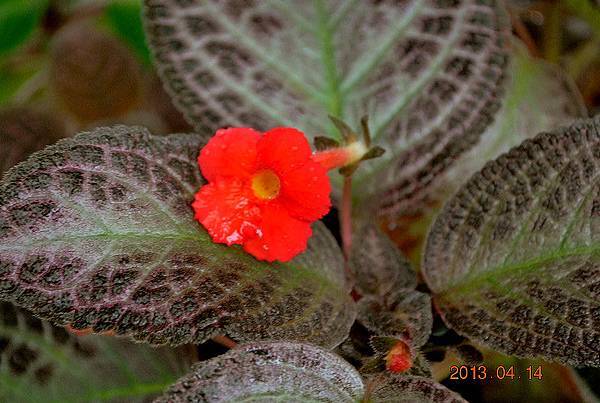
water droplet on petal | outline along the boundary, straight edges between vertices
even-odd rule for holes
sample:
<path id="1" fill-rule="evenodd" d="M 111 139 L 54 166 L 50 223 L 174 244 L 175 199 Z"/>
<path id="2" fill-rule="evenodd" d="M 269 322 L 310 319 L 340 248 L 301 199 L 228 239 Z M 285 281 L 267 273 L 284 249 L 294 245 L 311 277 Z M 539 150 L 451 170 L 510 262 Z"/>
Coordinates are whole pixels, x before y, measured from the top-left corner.
<path id="1" fill-rule="evenodd" d="M 234 231 L 233 233 L 226 237 L 226 240 L 228 244 L 232 244 L 239 241 L 242 238 L 239 232 L 238 231 Z"/>

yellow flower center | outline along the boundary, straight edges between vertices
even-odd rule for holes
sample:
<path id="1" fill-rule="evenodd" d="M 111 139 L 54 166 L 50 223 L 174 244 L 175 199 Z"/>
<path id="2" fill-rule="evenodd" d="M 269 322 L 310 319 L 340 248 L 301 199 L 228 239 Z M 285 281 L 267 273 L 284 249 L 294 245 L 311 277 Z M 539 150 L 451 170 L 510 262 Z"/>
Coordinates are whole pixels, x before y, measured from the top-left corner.
<path id="1" fill-rule="evenodd" d="M 252 178 L 251 185 L 254 194 L 257 198 L 265 200 L 269 200 L 273 199 L 278 196 L 280 189 L 280 179 L 273 171 L 266 169 L 258 171 Z"/>

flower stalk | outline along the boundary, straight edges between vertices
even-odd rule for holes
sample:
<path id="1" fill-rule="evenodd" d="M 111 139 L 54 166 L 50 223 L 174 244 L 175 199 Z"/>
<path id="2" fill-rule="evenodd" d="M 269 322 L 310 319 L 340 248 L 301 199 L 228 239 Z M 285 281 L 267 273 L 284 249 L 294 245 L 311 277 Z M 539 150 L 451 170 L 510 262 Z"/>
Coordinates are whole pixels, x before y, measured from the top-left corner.
<path id="1" fill-rule="evenodd" d="M 352 282 L 353 274 L 349 266 L 349 261 L 352 248 L 352 175 L 358 167 L 361 161 L 379 157 L 385 152 L 381 147 L 371 147 L 371 139 L 367 115 L 361 119 L 362 139 L 344 122 L 339 119 L 329 116 L 333 123 L 340 132 L 345 144 L 340 145 L 337 141 L 324 137 L 317 137 L 314 142 L 318 151 L 313 154 L 313 159 L 329 170 L 340 167 L 339 171 L 344 177 L 341 205 L 340 206 L 340 228 L 347 276 Z"/>
<path id="2" fill-rule="evenodd" d="M 350 175 L 344 178 L 342 198 L 340 212 L 340 223 L 343 251 L 346 262 L 349 260 L 352 247 L 352 176 Z M 350 272 L 349 267 L 346 271 Z"/>

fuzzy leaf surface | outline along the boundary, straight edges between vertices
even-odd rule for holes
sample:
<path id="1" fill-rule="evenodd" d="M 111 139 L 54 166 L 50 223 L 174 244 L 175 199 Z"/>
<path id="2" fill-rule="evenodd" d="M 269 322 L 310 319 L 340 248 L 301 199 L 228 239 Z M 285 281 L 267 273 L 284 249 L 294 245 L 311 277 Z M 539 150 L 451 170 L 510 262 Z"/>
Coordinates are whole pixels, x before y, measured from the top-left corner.
<path id="1" fill-rule="evenodd" d="M 357 371 L 339 356 L 312 345 L 284 342 L 248 344 L 234 349 L 223 355 L 208 361 L 197 364 L 190 373 L 182 378 L 155 402 L 233 402 L 250 401 L 273 402 L 279 401 L 292 402 L 341 402 L 350 403 L 358 401 L 363 393 L 363 382 Z"/>
<path id="2" fill-rule="evenodd" d="M 408 376 L 383 374 L 371 379 L 371 390 L 368 402 L 381 403 L 468 403 L 461 396 L 442 385 L 429 378 L 417 376 Z"/>
<path id="3" fill-rule="evenodd" d="M 200 132 L 212 132 L 224 126 L 250 126 L 263 131 L 274 126 L 295 126 L 311 136 L 339 136 L 326 117 L 328 113 L 357 127 L 361 116 L 368 114 L 375 143 L 388 150 L 383 157 L 366 164 L 357 173 L 355 183 L 366 195 L 386 190 L 380 212 L 396 213 L 396 201 L 408 194 L 422 193 L 462 153 L 475 144 L 499 107 L 507 58 L 504 45 L 505 16 L 496 0 L 487 2 L 471 0 L 457 2 L 438 0 L 380 1 L 305 0 L 292 2 L 269 0 L 202 2 L 167 0 L 145 0 L 145 21 L 147 34 L 159 72 L 176 103 Z"/>
<path id="4" fill-rule="evenodd" d="M 155 348 L 114 338 L 94 335 L 77 337 L 63 329 L 36 318 L 26 311 L 4 301 L 0 307 L 0 400 L 7 402 L 44 402 L 119 401 L 135 402 L 144 401 L 159 394 L 189 367 L 183 363 L 181 351 L 166 347 Z"/>
<path id="5" fill-rule="evenodd" d="M 408 261 L 399 249 L 388 236 L 375 225 L 365 225 L 355 237 L 361 241 L 352 250 L 349 263 L 355 279 L 355 288 L 363 295 L 373 295 L 379 297 L 383 297 L 392 292 L 401 288 L 415 289 L 417 282 L 416 274 Z"/>
<path id="6" fill-rule="evenodd" d="M 96 332 L 110 331 L 152 344 L 179 344 L 204 341 L 216 334 L 226 333 L 238 340 L 285 339 L 308 341 L 330 348 L 340 343 L 347 335 L 355 314 L 343 273 L 341 253 L 332 236 L 321 223 L 316 224 L 307 251 L 288 264 L 269 264 L 258 261 L 239 249 L 216 244 L 194 219 L 190 205 L 194 194 L 203 182 L 195 159 L 206 139 L 199 135 L 151 136 L 144 128 L 117 126 L 112 128 L 102 128 L 64 140 L 34 155 L 8 172 L 0 185 L 0 298 L 31 310 L 35 315 L 61 325 L 69 324 L 76 329 L 92 328 Z"/>
<path id="7" fill-rule="evenodd" d="M 453 169 L 448 170 L 433 193 L 439 199 L 451 196 L 473 174 L 481 169 L 486 162 L 496 158 L 527 139 L 535 137 L 540 132 L 571 124 L 575 119 L 588 117 L 581 95 L 572 81 L 558 66 L 547 63 L 543 60 L 533 58 L 527 54 L 527 50 L 517 42 L 513 41 L 513 53 L 508 73 L 506 94 L 502 106 L 493 124 L 484 132 L 478 145 L 462 156 Z M 406 209 L 414 205 L 407 199 Z"/>
<path id="8" fill-rule="evenodd" d="M 434 301 L 448 325 L 461 334 L 505 353 L 523 356 L 538 356 L 575 365 L 600 365 L 600 182 L 600 119 L 578 121 L 568 128 L 538 135 L 491 162 L 471 178 L 445 206 L 432 228 L 427 241 L 423 269 L 424 276 L 434 295 Z"/>
<path id="9" fill-rule="evenodd" d="M 385 336 L 403 340 L 413 347 L 417 348 L 425 344 L 431 332 L 432 324 L 431 299 L 428 294 L 408 289 L 397 289 L 384 300 L 371 296 L 365 296 L 357 303 L 358 311 L 358 320 L 377 336 Z"/>

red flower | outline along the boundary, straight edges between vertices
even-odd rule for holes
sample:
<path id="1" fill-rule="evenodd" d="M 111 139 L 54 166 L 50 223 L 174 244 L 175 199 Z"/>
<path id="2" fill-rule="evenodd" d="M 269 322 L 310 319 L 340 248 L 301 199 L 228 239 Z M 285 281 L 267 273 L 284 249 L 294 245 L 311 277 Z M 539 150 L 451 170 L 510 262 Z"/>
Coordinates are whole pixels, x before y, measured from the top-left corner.
<path id="1" fill-rule="evenodd" d="M 287 261 L 306 249 L 307 241 L 312 232 L 309 224 L 325 215 L 330 207 L 330 184 L 325 167 L 313 160 L 310 146 L 302 132 L 292 128 L 275 128 L 263 134 L 249 128 L 220 129 L 201 151 L 198 160 L 203 175 L 208 182 L 197 192 L 193 206 L 196 218 L 207 230 L 214 242 L 243 245 L 245 250 L 259 259 L 271 261 Z"/>

